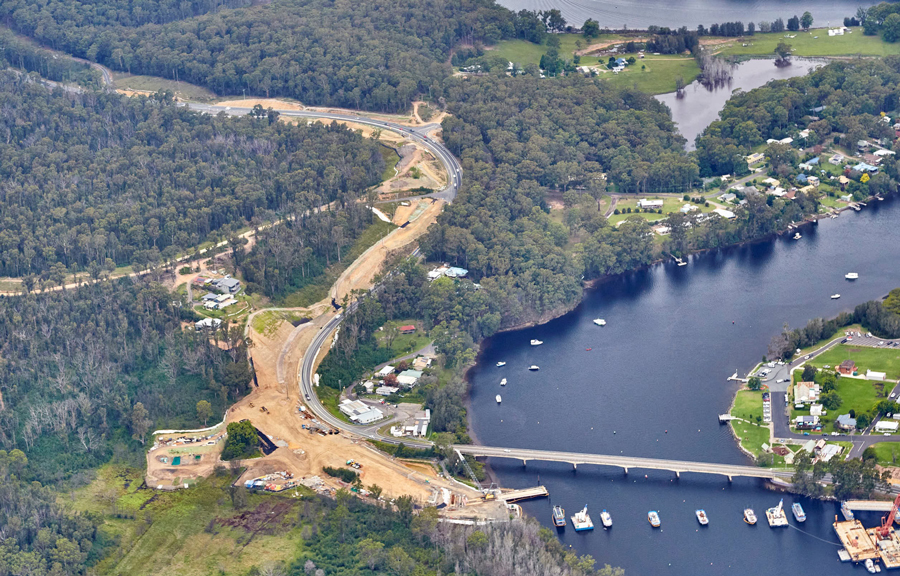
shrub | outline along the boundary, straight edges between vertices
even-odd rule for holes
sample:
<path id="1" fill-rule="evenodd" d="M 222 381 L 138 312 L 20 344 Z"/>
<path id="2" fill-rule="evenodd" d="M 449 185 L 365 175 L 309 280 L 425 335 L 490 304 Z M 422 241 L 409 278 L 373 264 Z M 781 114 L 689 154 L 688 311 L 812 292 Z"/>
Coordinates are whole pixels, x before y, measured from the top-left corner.
<path id="1" fill-rule="evenodd" d="M 255 456 L 258 452 L 259 440 L 255 427 L 248 421 L 229 423 L 227 427 L 227 439 L 221 456 L 222 460 L 228 460 L 248 458 Z"/>
<path id="2" fill-rule="evenodd" d="M 350 484 L 357 480 L 359 476 L 355 471 L 345 468 L 324 467 L 323 471 L 330 476 L 338 478 L 347 483 Z"/>

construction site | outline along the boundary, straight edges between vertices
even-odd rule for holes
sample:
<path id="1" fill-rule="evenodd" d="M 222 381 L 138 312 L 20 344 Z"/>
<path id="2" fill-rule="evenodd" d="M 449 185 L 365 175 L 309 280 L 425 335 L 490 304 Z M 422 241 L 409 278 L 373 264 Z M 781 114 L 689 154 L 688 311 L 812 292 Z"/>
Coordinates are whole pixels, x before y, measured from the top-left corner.
<path id="1" fill-rule="evenodd" d="M 845 517 L 843 521 L 836 520 L 833 525 L 836 534 L 844 547 L 839 553 L 841 560 L 851 562 L 864 564 L 870 573 L 880 571 L 880 562 L 888 569 L 900 568 L 900 539 L 893 525 L 898 518 L 898 506 L 900 506 L 900 495 L 892 502 L 859 501 L 843 502 L 842 511 Z M 873 528 L 865 528 L 862 523 L 853 516 L 852 510 L 865 511 L 879 511 L 887 508 L 887 514 L 882 518 L 881 525 Z"/>

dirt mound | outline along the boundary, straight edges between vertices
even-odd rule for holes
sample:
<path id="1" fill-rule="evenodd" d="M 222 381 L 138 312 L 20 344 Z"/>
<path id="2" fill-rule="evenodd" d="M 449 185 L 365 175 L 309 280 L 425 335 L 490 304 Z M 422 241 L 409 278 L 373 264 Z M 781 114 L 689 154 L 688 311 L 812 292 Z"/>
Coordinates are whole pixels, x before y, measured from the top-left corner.
<path id="1" fill-rule="evenodd" d="M 269 500 L 261 504 L 252 510 L 245 511 L 230 518 L 217 518 L 216 523 L 222 526 L 226 526 L 242 529 L 249 533 L 274 534 L 276 530 L 292 507 L 292 502 L 284 500 Z"/>

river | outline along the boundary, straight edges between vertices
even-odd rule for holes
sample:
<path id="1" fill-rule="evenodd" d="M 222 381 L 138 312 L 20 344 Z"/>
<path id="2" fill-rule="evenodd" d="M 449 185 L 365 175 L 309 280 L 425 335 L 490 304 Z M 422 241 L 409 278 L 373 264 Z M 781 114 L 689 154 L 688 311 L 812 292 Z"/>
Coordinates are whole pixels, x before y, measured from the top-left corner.
<path id="1" fill-rule="evenodd" d="M 834 26 L 842 24 L 844 17 L 854 16 L 859 5 L 871 5 L 878 2 L 851 0 L 715 0 L 506 0 L 498 0 L 500 4 L 512 10 L 542 10 L 559 9 L 570 25 L 579 26 L 590 17 L 597 20 L 601 26 L 613 29 L 630 28 L 646 29 L 650 25 L 696 28 L 698 24 L 707 25 L 730 21 L 757 22 L 774 20 L 780 17 L 785 20 L 794 15 L 799 15 L 808 10 L 814 17 L 814 26 Z"/>
<path id="2" fill-rule="evenodd" d="M 784 237 L 693 256 L 684 268 L 668 263 L 613 278 L 587 293 L 582 304 L 570 314 L 538 327 L 499 335 L 487 341 L 478 365 L 470 373 L 471 427 L 481 444 L 743 464 L 748 464 L 726 427 L 718 424 L 717 415 L 728 410 L 736 387 L 725 379 L 737 370 L 743 374 L 757 363 L 785 322 L 796 328 L 816 316 L 829 317 L 900 286 L 900 200 L 888 200 L 803 228 L 803 239 L 796 241 Z M 552 504 L 562 505 L 569 516 L 587 503 L 598 526 L 600 509 L 607 508 L 615 520 L 613 529 L 576 534 L 570 525 L 558 535 L 563 542 L 606 563 L 623 567 L 628 575 L 671 574 L 676 575 L 843 574 L 853 569 L 838 564 L 836 539 L 831 528 L 837 508 L 834 503 L 802 500 L 809 519 L 798 529 L 771 530 L 764 520 L 764 509 L 777 504 L 781 494 L 765 489 L 760 481 L 689 474 L 632 470 L 627 476 L 619 469 L 582 465 L 575 472 L 569 465 L 493 459 L 489 465 L 502 486 L 514 488 L 546 484 L 552 498 L 523 503 L 524 511 L 549 527 Z M 753 528 L 742 522 L 742 509 L 751 505 L 762 519 Z M 660 510 L 662 530 L 652 530 L 646 519 L 647 510 Z M 711 525 L 701 529 L 692 513 L 702 506 L 708 513 Z M 857 282 L 844 281 L 843 275 L 853 270 L 861 274 Z M 597 316 L 609 323 L 601 329 L 591 322 Z M 545 341 L 539 348 L 528 345 L 532 337 Z M 540 372 L 527 371 L 532 363 L 540 366 Z M 503 376 L 510 381 L 503 389 L 498 384 Z M 829 300 L 834 292 L 842 293 L 841 300 Z M 493 400 L 502 392 L 502 406 Z M 786 494 L 786 506 L 795 498 Z"/>
<path id="3" fill-rule="evenodd" d="M 686 150 L 695 150 L 695 138 L 710 124 L 715 121 L 728 100 L 736 90 L 748 91 L 762 86 L 772 80 L 791 78 L 805 75 L 815 67 L 828 62 L 822 60 L 795 58 L 789 66 L 777 67 L 774 63 L 774 59 L 753 59 L 742 62 L 734 66 L 731 80 L 718 85 L 706 87 L 697 80 L 686 86 L 681 96 L 674 92 L 655 96 L 670 108 L 673 120 L 681 133 L 687 139 Z"/>

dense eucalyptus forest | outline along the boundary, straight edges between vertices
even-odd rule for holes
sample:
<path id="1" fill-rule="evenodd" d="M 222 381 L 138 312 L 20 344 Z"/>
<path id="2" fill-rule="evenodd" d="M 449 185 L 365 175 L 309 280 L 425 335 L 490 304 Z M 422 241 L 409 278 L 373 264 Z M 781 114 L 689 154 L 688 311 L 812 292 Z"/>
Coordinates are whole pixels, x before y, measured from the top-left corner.
<path id="1" fill-rule="evenodd" d="M 218 234 L 225 235 L 256 220 L 270 219 L 296 201 L 346 202 L 379 180 L 385 166 L 380 145 L 338 125 L 296 125 L 264 119 L 200 115 L 177 105 L 166 95 L 150 98 L 130 98 L 99 92 L 79 93 L 47 88 L 13 72 L 0 73 L 0 275 L 21 276 L 36 273 L 78 271 L 94 267 L 133 264 L 140 267 L 168 260 Z"/>

